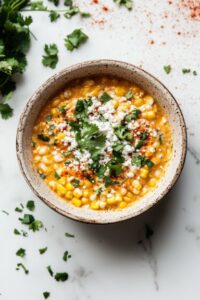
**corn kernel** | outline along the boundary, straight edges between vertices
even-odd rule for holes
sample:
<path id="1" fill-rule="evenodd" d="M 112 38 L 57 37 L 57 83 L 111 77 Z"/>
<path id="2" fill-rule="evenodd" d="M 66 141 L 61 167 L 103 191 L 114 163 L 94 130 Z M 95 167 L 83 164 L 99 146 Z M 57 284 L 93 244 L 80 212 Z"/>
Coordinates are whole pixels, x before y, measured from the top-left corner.
<path id="1" fill-rule="evenodd" d="M 48 182 L 49 185 L 54 191 L 56 187 L 56 182 L 55 181 L 52 181 Z"/>
<path id="2" fill-rule="evenodd" d="M 117 202 L 115 197 L 111 197 L 113 198 L 108 198 L 107 201 L 108 204 L 111 205 L 115 204 Z"/>
<path id="3" fill-rule="evenodd" d="M 125 95 L 126 91 L 123 87 L 116 87 L 115 90 L 115 94 L 120 97 Z"/>
<path id="4" fill-rule="evenodd" d="M 119 102 L 116 100 L 114 100 L 113 103 L 113 105 L 115 109 L 119 106 Z"/>
<path id="5" fill-rule="evenodd" d="M 138 98 L 134 100 L 134 105 L 137 106 L 137 107 L 142 105 L 143 104 L 143 100 L 140 98 Z"/>
<path id="6" fill-rule="evenodd" d="M 155 178 L 154 178 L 150 179 L 150 181 L 148 183 L 149 186 L 151 187 L 155 187 L 157 182 Z"/>
<path id="7" fill-rule="evenodd" d="M 126 196 L 122 199 L 124 199 L 124 201 L 128 202 L 132 202 L 133 199 L 129 197 Z"/>
<path id="8" fill-rule="evenodd" d="M 119 206 L 119 208 L 123 209 L 124 208 L 128 205 L 127 204 L 125 201 L 121 201 L 123 202 L 120 202 L 118 206 Z"/>
<path id="9" fill-rule="evenodd" d="M 82 203 L 82 201 L 81 200 L 77 198 L 73 198 L 72 200 L 72 204 L 76 206 L 77 207 L 81 207 Z"/>
<path id="10" fill-rule="evenodd" d="M 99 93 L 101 88 L 102 87 L 98 86 L 94 88 L 91 93 L 92 96 L 98 96 Z"/>
<path id="11" fill-rule="evenodd" d="M 82 191 L 80 190 L 82 189 L 76 188 L 73 193 L 73 194 L 76 198 L 80 198 L 82 195 Z"/>
<path id="12" fill-rule="evenodd" d="M 85 197 L 84 197 L 81 199 L 82 203 L 83 204 L 87 204 L 89 201 L 89 199 Z"/>
<path id="13" fill-rule="evenodd" d="M 148 175 L 149 171 L 148 169 L 144 168 L 143 167 L 140 171 L 140 177 L 144 179 L 146 179 Z"/>
<path id="14" fill-rule="evenodd" d="M 133 180 L 133 184 L 132 184 L 135 189 L 140 190 L 142 188 L 142 184 L 137 180 Z"/>
<path id="15" fill-rule="evenodd" d="M 66 183 L 66 178 L 65 177 L 61 177 L 58 181 L 60 184 L 65 185 Z"/>
<path id="16" fill-rule="evenodd" d="M 61 140 L 65 138 L 65 134 L 62 132 L 58 133 L 56 136 L 56 140 L 60 141 Z"/>
<path id="17" fill-rule="evenodd" d="M 50 153 L 49 152 L 49 147 L 47 146 L 38 146 L 40 147 L 36 147 L 38 148 L 36 149 L 39 155 L 42 155 Z"/>
<path id="18" fill-rule="evenodd" d="M 87 181 L 84 182 L 85 186 L 87 187 L 91 187 L 92 185 L 92 183 L 91 182 L 87 180 Z"/>
<path id="19" fill-rule="evenodd" d="M 69 181 L 66 186 L 66 190 L 70 191 L 74 190 L 74 187 Z"/>
<path id="20" fill-rule="evenodd" d="M 156 113 L 152 110 L 148 111 L 142 113 L 144 114 L 142 114 L 144 118 L 148 119 L 146 120 L 151 120 L 155 119 L 156 114 L 154 114 Z"/>
<path id="21" fill-rule="evenodd" d="M 35 156 L 34 157 L 34 162 L 37 163 L 41 160 L 41 156 L 37 155 Z"/>
<path id="22" fill-rule="evenodd" d="M 96 202 L 92 202 L 91 204 L 90 202 L 90 207 L 94 210 L 98 210 L 99 208 L 99 204 Z"/>
<path id="23" fill-rule="evenodd" d="M 58 183 L 56 186 L 56 189 L 59 195 L 63 196 L 66 192 L 66 190 L 62 185 Z"/>
<path id="24" fill-rule="evenodd" d="M 143 98 L 146 104 L 152 105 L 154 102 L 154 100 L 152 96 L 146 96 Z"/>
<path id="25" fill-rule="evenodd" d="M 122 199 L 121 195 L 116 195 L 115 200 L 116 198 L 117 203 L 118 202 L 122 201 Z"/>
<path id="26" fill-rule="evenodd" d="M 105 209 L 106 207 L 106 203 L 103 201 L 99 201 L 99 205 L 101 209 Z"/>
<path id="27" fill-rule="evenodd" d="M 53 116 L 58 115 L 58 110 L 56 108 L 52 108 L 54 109 L 51 109 L 51 113 Z"/>
<path id="28" fill-rule="evenodd" d="M 85 197 L 89 197 L 90 193 L 89 194 L 89 190 L 84 190 L 83 193 L 84 198 Z"/>
<path id="29" fill-rule="evenodd" d="M 73 196 L 73 192 L 71 191 L 67 191 L 65 195 L 66 198 L 70 200 L 71 200 Z"/>
<path id="30" fill-rule="evenodd" d="M 121 193 L 122 195 L 126 195 L 127 191 L 125 188 L 121 188 Z"/>

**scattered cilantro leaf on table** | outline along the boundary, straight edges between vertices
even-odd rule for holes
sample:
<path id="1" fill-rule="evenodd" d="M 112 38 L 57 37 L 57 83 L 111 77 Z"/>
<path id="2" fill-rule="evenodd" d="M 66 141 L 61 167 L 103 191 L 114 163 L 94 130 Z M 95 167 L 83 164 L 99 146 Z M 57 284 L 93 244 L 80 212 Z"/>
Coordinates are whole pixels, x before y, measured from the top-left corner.
<path id="1" fill-rule="evenodd" d="M 66 262 L 70 257 L 71 259 L 71 256 L 68 251 L 65 251 L 63 255 L 63 260 Z"/>
<path id="2" fill-rule="evenodd" d="M 18 249 L 18 251 L 16 253 L 16 255 L 22 257 L 23 258 L 26 254 L 26 250 L 22 248 Z"/>
<path id="3" fill-rule="evenodd" d="M 50 293 L 46 291 L 47 292 L 43 292 L 43 295 L 45 299 L 49 298 L 50 294 Z"/>
<path id="4" fill-rule="evenodd" d="M 167 74 L 171 73 L 172 67 L 171 69 L 171 65 L 165 65 L 163 68 L 166 74 Z"/>
<path id="5" fill-rule="evenodd" d="M 65 235 L 67 237 L 74 238 L 76 236 L 72 234 L 66 232 Z"/>
<path id="6" fill-rule="evenodd" d="M 191 69 L 183 68 L 182 71 L 183 74 L 186 74 L 191 72 Z"/>
<path id="7" fill-rule="evenodd" d="M 51 22 L 55 22 L 60 16 L 60 15 L 57 11 L 51 10 L 49 14 L 49 17 Z"/>
<path id="8" fill-rule="evenodd" d="M 133 6 L 133 4 L 132 0 L 113 0 L 115 3 L 121 6 L 121 5 L 125 6 L 128 10 L 131 10 Z"/>
<path id="9" fill-rule="evenodd" d="M 50 265 L 46 267 L 48 268 L 47 269 L 51 277 L 53 277 L 54 274 Z"/>
<path id="10" fill-rule="evenodd" d="M 28 5 L 32 10 L 36 10 L 43 11 L 47 10 L 47 9 L 46 5 L 45 7 L 43 1 L 32 1 L 34 2 L 30 2 Z"/>
<path id="11" fill-rule="evenodd" d="M 23 269 L 26 275 L 30 272 L 29 271 L 24 265 L 25 264 L 19 263 L 18 262 L 16 269 L 17 271 L 21 269 L 19 268 Z"/>
<path id="12" fill-rule="evenodd" d="M 88 36 L 80 29 L 75 29 L 71 34 L 67 35 L 65 39 L 64 38 L 65 45 L 67 49 L 67 50 L 72 51 L 75 49 L 79 48 L 80 45 L 84 43 L 88 40 Z"/>
<path id="13" fill-rule="evenodd" d="M 48 247 L 43 248 L 39 249 L 39 253 L 42 255 L 43 254 L 47 251 Z"/>
<path id="14" fill-rule="evenodd" d="M 27 209 L 33 212 L 35 209 L 35 204 L 33 200 L 29 200 L 26 205 Z"/>
<path id="15" fill-rule="evenodd" d="M 63 282 L 67 280 L 69 276 L 68 277 L 68 273 L 64 272 L 60 273 L 56 273 L 54 278 L 55 278 L 56 281 L 62 281 Z"/>
<path id="16" fill-rule="evenodd" d="M 45 54 L 44 54 L 42 58 L 42 62 L 44 66 L 47 66 L 53 69 L 56 67 L 58 60 L 58 49 L 56 45 L 57 44 L 51 44 L 49 45 L 45 44 L 44 49 Z"/>
<path id="17" fill-rule="evenodd" d="M 73 0 L 64 0 L 64 5 L 67 6 L 73 6 Z"/>
<path id="18" fill-rule="evenodd" d="M 49 0 L 47 1 L 51 2 L 56 6 L 60 5 L 59 4 L 59 0 Z"/>

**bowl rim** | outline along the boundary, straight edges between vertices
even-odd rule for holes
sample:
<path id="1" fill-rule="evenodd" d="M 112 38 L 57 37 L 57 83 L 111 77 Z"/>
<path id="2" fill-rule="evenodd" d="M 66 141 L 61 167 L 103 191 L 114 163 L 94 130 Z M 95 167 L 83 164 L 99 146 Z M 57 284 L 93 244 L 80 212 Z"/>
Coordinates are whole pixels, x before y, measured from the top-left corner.
<path id="1" fill-rule="evenodd" d="M 28 100 L 20 116 L 20 117 L 17 129 L 16 140 L 16 149 L 17 159 L 22 173 L 26 181 L 36 196 L 40 199 L 53 210 L 60 214 L 73 220 L 90 224 L 108 224 L 121 222 L 130 219 L 139 215 L 143 213 L 159 202 L 174 186 L 179 178 L 183 169 L 185 163 L 187 150 L 187 138 L 186 123 L 181 109 L 179 104 L 172 94 L 164 84 L 158 79 L 153 75 L 141 68 L 133 64 L 126 62 L 118 60 L 106 59 L 98 59 L 96 60 L 89 60 L 72 65 L 65 68 L 57 72 L 51 76 L 35 90 L 31 97 Z M 94 66 L 99 65 L 118 65 L 118 67 L 126 68 L 136 70 L 140 72 L 140 74 L 143 73 L 150 77 L 160 85 L 169 95 L 174 102 L 177 108 L 178 109 L 181 127 L 182 139 L 181 155 L 179 164 L 177 169 L 173 176 L 169 181 L 168 186 L 158 195 L 154 201 L 149 202 L 145 205 L 139 210 L 135 212 L 129 212 L 125 216 L 110 220 L 100 219 L 96 220 L 77 216 L 60 208 L 42 196 L 38 190 L 34 186 L 28 178 L 26 168 L 23 167 L 23 163 L 24 159 L 23 152 L 20 151 L 22 142 L 22 137 L 21 132 L 23 129 L 24 117 L 31 101 L 35 98 L 38 93 L 46 89 L 53 81 L 53 79 L 57 80 L 64 75 L 69 72 L 86 67 L 90 66 Z"/>

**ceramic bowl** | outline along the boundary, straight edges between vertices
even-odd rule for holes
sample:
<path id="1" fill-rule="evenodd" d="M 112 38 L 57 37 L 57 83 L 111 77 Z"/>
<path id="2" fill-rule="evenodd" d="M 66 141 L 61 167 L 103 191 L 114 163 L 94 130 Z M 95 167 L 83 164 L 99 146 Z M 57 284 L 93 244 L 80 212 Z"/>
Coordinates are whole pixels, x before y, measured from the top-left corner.
<path id="1" fill-rule="evenodd" d="M 104 224 L 117 222 L 135 217 L 148 209 L 157 203 L 160 199 L 164 197 L 173 186 L 177 180 L 182 170 L 184 164 L 186 152 L 186 128 L 183 116 L 177 102 L 167 88 L 153 76 L 141 69 L 128 63 L 111 60 L 99 60 L 81 63 L 67 68 L 59 72 L 46 81 L 33 95 L 28 102 L 21 116 L 17 133 L 17 155 L 22 172 L 27 182 L 35 194 L 51 208 L 57 212 L 67 217 L 84 222 L 91 223 L 97 223 Z M 57 92 L 68 84 L 72 80 L 89 76 L 104 74 L 122 78 L 131 81 L 140 86 L 148 93 L 152 95 L 169 116 L 169 120 L 172 128 L 173 140 L 173 154 L 165 175 L 153 192 L 151 192 L 139 201 L 128 207 L 122 210 L 116 211 L 95 211 L 84 208 L 78 208 L 63 200 L 48 188 L 48 187 L 33 169 L 31 161 L 31 139 L 33 127 L 40 111 L 45 105 Z"/>

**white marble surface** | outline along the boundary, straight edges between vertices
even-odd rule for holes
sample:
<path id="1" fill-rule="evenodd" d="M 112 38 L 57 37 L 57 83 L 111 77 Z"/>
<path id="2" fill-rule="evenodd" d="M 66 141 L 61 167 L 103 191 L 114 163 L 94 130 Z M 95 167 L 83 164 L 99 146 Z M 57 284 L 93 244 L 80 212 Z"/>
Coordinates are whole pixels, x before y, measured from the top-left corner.
<path id="1" fill-rule="evenodd" d="M 160 299 L 164 300 L 191 299 L 196 300 L 200 298 L 199 278 L 200 274 L 200 193 L 199 189 L 200 167 L 200 143 L 199 138 L 200 122 L 200 63 L 199 59 L 200 45 L 200 21 L 191 21 L 187 9 L 178 9 L 179 0 L 170 5 L 164 0 L 160 1 L 154 0 L 148 1 L 134 0 L 134 9 L 130 12 L 116 7 L 111 0 L 100 0 L 101 4 L 106 2 L 110 10 L 107 14 L 101 14 L 101 5 L 91 5 L 91 1 L 78 1 L 84 10 L 93 12 L 96 19 L 105 18 L 104 25 L 94 24 L 91 19 L 80 20 L 79 16 L 69 20 L 61 19 L 56 23 L 50 23 L 46 13 L 33 12 L 34 21 L 30 28 L 37 37 L 37 41 L 33 40 L 28 56 L 28 67 L 25 75 L 19 79 L 18 87 L 11 102 L 15 110 L 15 116 L 7 121 L 0 121 L 1 146 L 0 151 L 0 208 L 9 212 L 8 216 L 0 211 L 0 300 L 30 300 L 43 299 L 42 292 L 46 290 L 52 293 L 49 299 L 70 300 L 102 299 L 107 300 Z M 41 66 L 41 57 L 44 43 L 56 42 L 60 48 L 59 59 L 56 71 L 80 61 L 101 58 L 112 58 L 129 62 L 142 67 L 160 79 L 172 92 L 182 108 L 188 128 L 188 153 L 186 163 L 180 179 L 171 193 L 156 207 L 134 220 L 115 225 L 97 226 L 78 223 L 65 218 L 52 211 L 33 195 L 23 178 L 20 172 L 15 153 L 15 139 L 17 124 L 24 105 L 37 87 L 55 71 Z M 29 199 L 33 199 L 36 204 L 35 216 L 42 220 L 48 230 L 34 233 L 30 232 L 27 238 L 20 237 L 13 234 L 13 228 L 22 228 L 18 220 L 19 215 L 13 210 L 20 202 L 25 203 Z M 90 37 L 88 43 L 72 53 L 67 52 L 63 44 L 64 36 L 80 26 Z M 67 271 L 70 279 L 64 283 L 58 283 L 48 275 L 46 265 L 51 265 L 54 271 Z M 154 230 L 154 234 L 149 241 L 144 239 L 144 226 L 147 222 Z M 15 271 L 15 265 L 22 260 L 31 273 L 27 276 L 21 271 Z M 21 247 L 27 250 L 26 259 L 18 259 L 15 254 L 16 250 Z M 191 74 L 182 75 L 181 68 L 191 68 L 199 73 L 196 77 Z M 69 250 L 73 257 L 66 263 L 62 259 L 64 250 Z M 171 63 L 173 71 L 169 76 L 164 73 L 163 67 Z M 38 248 L 48 246 L 48 252 L 42 256 L 38 254 Z M 75 234 L 75 238 L 67 238 L 63 235 L 66 231 Z M 143 244 L 138 244 L 139 239 L 143 239 Z M 180 31 L 181 35 L 176 34 Z M 155 43 L 151 44 L 152 39 Z"/>

